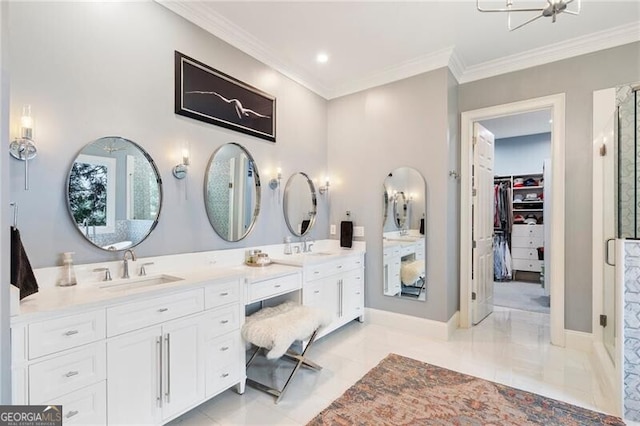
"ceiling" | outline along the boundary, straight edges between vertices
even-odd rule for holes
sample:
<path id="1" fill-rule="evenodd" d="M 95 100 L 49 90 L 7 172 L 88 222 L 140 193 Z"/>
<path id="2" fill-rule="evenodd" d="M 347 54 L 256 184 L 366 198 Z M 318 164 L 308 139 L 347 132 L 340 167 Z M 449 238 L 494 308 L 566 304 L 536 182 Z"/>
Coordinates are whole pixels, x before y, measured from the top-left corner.
<path id="1" fill-rule="evenodd" d="M 482 125 L 494 134 L 495 140 L 500 139 L 551 132 L 552 128 L 551 119 L 551 109 L 536 111 L 506 116 L 488 120 L 481 121 Z"/>
<path id="2" fill-rule="evenodd" d="M 330 99 L 442 67 L 447 65 L 461 83 L 640 40 L 640 4 L 639 0 L 611 1 L 583 0 L 579 16 L 560 14 L 555 25 L 550 18 L 542 18 L 514 32 L 508 32 L 506 13 L 480 13 L 474 0 L 413 1 L 245 1 L 172 1 L 156 0 L 161 4 L 324 97 Z M 537 7 L 546 5 L 546 0 L 514 0 L 514 6 Z M 483 7 L 504 7 L 505 1 L 480 0 Z M 534 15 L 527 12 L 513 13 L 513 21 L 521 22 Z M 330 60 L 324 64 L 317 63 L 315 57 L 321 51 L 326 52 Z"/>

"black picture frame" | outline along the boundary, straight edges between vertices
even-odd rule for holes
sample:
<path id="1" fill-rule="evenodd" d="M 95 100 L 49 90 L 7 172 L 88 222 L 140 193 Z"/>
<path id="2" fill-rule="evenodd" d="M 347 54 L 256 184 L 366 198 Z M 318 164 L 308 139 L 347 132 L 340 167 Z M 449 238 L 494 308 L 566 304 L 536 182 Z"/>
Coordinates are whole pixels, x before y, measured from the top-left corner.
<path id="1" fill-rule="evenodd" d="M 190 118 L 237 131 L 273 142 L 276 142 L 276 98 L 260 90 L 179 52 L 175 50 L 175 113 Z"/>

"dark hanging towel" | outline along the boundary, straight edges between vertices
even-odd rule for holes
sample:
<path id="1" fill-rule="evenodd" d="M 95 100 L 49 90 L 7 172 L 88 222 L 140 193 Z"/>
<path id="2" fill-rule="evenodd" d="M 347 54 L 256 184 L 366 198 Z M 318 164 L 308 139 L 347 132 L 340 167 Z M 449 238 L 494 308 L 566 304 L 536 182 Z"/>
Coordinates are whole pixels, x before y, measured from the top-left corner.
<path id="1" fill-rule="evenodd" d="M 340 243 L 340 247 L 347 248 L 351 248 L 353 241 L 353 221 L 341 221 Z"/>
<path id="2" fill-rule="evenodd" d="M 301 224 L 301 229 L 300 233 L 303 234 L 305 233 L 310 225 L 310 220 L 303 220 Z"/>
<path id="3" fill-rule="evenodd" d="M 38 285 L 27 255 L 21 240 L 20 234 L 17 228 L 11 227 L 11 252 L 10 279 L 11 283 L 20 289 L 20 300 L 34 293 L 38 292 Z"/>
<path id="4" fill-rule="evenodd" d="M 426 219 L 422 218 L 420 220 L 420 226 L 419 231 L 421 235 L 424 235 L 425 233 L 425 220 Z"/>

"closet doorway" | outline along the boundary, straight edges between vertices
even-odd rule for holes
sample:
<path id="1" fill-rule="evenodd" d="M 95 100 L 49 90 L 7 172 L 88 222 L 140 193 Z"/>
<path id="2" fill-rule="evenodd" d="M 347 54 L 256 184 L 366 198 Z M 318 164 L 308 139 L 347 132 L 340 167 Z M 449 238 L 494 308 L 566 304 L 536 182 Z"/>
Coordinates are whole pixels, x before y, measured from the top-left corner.
<path id="1" fill-rule="evenodd" d="M 497 297 L 503 296 L 494 292 L 494 269 L 496 257 L 491 267 L 491 274 L 486 273 L 486 260 L 482 265 L 476 260 L 477 237 L 485 232 L 478 232 L 489 226 L 508 235 L 495 238 L 508 249 L 509 253 L 503 256 L 504 277 L 522 281 L 522 285 L 539 286 L 544 292 L 539 296 L 550 297 L 551 344 L 564 346 L 564 179 L 552 179 L 553 176 L 564 176 L 564 94 L 550 96 L 461 113 L 461 276 L 460 327 L 469 327 L 490 313 Z M 534 116 L 528 114 L 547 114 L 547 120 L 549 137 L 546 167 L 542 164 L 526 169 L 509 169 L 508 174 L 496 169 L 497 176 L 504 185 L 504 214 L 497 219 L 492 209 L 489 213 L 479 210 L 478 198 L 485 198 L 485 192 L 490 192 L 490 198 L 494 200 L 496 188 L 492 179 L 479 178 L 474 171 L 479 170 L 475 153 L 478 129 L 484 127 L 498 129 L 497 125 L 505 116 L 513 120 L 524 114 L 525 121 Z M 506 138 L 498 138 L 498 159 L 503 155 L 499 152 L 501 140 Z M 540 285 L 541 273 L 546 289 Z M 533 130 L 529 135 L 539 133 Z"/>
<path id="2" fill-rule="evenodd" d="M 492 267 L 493 305 L 526 311 L 550 314 L 550 280 L 545 280 L 545 270 L 549 269 L 549 257 L 545 258 L 544 254 L 549 252 L 549 235 L 552 179 L 551 174 L 551 154 L 552 122 L 550 109 L 511 115 L 480 121 L 481 125 L 494 136 L 493 177 L 493 201 L 488 213 L 493 216 L 492 243 L 493 262 Z"/>

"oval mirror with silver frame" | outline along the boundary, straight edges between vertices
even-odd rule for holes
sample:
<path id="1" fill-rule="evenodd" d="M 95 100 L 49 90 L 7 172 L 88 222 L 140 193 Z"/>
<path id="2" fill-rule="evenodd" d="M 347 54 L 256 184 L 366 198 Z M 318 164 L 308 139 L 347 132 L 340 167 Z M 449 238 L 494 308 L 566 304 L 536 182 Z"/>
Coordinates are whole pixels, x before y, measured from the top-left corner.
<path id="1" fill-rule="evenodd" d="M 315 224 L 317 212 L 317 203 L 315 186 L 309 176 L 303 172 L 298 172 L 289 177 L 285 186 L 283 206 L 285 220 L 290 232 L 296 236 L 301 237 L 309 233 Z"/>
<path id="2" fill-rule="evenodd" d="M 146 239 L 158 223 L 162 202 L 162 182 L 157 168 L 152 158 L 142 147 L 130 140 L 120 137 L 103 137 L 88 144 L 79 152 L 70 169 L 67 181 L 67 206 L 75 227 L 87 241 L 104 250 L 113 251 L 125 250 L 136 246 Z"/>
<path id="3" fill-rule="evenodd" d="M 216 233 L 225 240 L 231 242 L 237 242 L 249 235 L 255 225 L 260 208 L 261 187 L 258 170 L 254 160 L 250 153 L 242 146 L 236 143 L 227 143 L 218 148 L 212 155 L 206 170 L 204 184 L 204 196 L 206 212 L 210 223 Z"/>
<path id="4" fill-rule="evenodd" d="M 384 181 L 384 193 L 385 200 L 390 200 L 384 206 L 386 213 L 382 231 L 383 249 L 383 295 L 406 299 L 424 301 L 427 295 L 426 244 L 425 226 L 426 222 L 426 183 L 420 172 L 412 168 L 406 167 L 400 167 L 388 174 Z"/>

